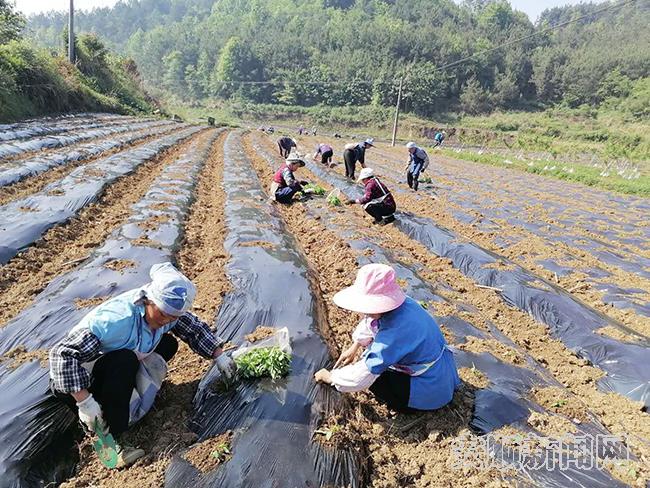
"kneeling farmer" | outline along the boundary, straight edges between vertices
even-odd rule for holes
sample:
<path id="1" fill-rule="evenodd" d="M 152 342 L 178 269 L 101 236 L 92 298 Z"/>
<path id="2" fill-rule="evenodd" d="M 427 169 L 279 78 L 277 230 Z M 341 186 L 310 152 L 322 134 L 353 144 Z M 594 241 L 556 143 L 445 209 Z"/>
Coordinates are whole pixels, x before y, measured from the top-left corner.
<path id="1" fill-rule="evenodd" d="M 333 370 L 321 369 L 315 375 L 315 380 L 333 385 L 340 392 L 353 392 L 369 389 L 377 399 L 395 411 L 407 413 L 417 411 L 438 409 L 450 402 L 460 381 L 453 355 L 434 319 L 413 299 L 405 295 L 396 281 L 394 269 L 384 264 L 368 264 L 359 269 L 354 285 L 335 294 L 333 302 L 342 308 L 363 314 L 363 318 L 352 335 L 353 344 L 341 354 Z M 361 352 L 361 359 L 356 359 Z"/>
<path id="2" fill-rule="evenodd" d="M 142 417 L 151 406 L 161 384 L 139 392 L 141 380 L 151 378 L 150 370 L 162 369 L 161 383 L 167 369 L 166 365 L 178 350 L 178 342 L 171 334 L 186 342 L 194 352 L 208 359 L 216 359 L 217 366 L 227 378 L 235 373 L 235 365 L 230 357 L 222 353 L 223 340 L 213 334 L 208 325 L 187 311 L 191 306 L 196 293 L 195 285 L 169 263 L 152 265 L 150 272 L 151 282 L 143 287 L 131 290 L 109 300 L 91 311 L 70 332 L 67 337 L 50 351 L 50 385 L 54 395 L 78 411 L 79 419 L 93 432 L 97 424 L 104 432 L 117 436 L 127 430 L 130 424 Z M 144 451 L 117 443 L 118 467 L 128 466 L 144 455 Z"/>
<path id="3" fill-rule="evenodd" d="M 291 203 L 293 196 L 298 192 L 303 191 L 302 185 L 307 182 L 300 182 L 295 179 L 294 173 L 299 167 L 304 167 L 306 163 L 302 157 L 292 152 L 286 160 L 284 164 L 276 171 L 271 186 L 271 196 L 277 202 L 286 204 Z"/>
<path id="4" fill-rule="evenodd" d="M 351 204 L 357 203 L 363 205 L 365 211 L 374 218 L 373 224 L 384 225 L 395 221 L 394 214 L 396 210 L 396 203 L 391 193 L 383 183 L 375 176 L 372 168 L 365 168 L 360 171 L 359 181 L 363 183 L 364 187 L 364 196 L 358 199 L 351 199 L 346 203 Z"/>

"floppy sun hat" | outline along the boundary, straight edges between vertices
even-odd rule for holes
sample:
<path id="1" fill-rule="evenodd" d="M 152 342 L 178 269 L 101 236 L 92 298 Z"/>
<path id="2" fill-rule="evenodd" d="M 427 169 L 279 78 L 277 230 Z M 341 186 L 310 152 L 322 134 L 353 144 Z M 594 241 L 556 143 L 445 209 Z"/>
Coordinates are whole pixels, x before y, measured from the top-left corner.
<path id="1" fill-rule="evenodd" d="M 369 138 L 365 140 L 364 143 L 369 146 L 374 147 L 374 140 L 373 138 Z"/>
<path id="2" fill-rule="evenodd" d="M 298 154 L 294 153 L 291 153 L 286 160 L 286 163 L 299 164 L 303 168 L 306 164 L 303 158 L 303 157 Z"/>
<path id="3" fill-rule="evenodd" d="M 396 281 L 394 269 L 387 265 L 375 263 L 366 265 L 360 268 L 355 281 L 353 285 L 340 291 L 334 295 L 333 300 L 336 305 L 345 309 L 364 314 L 375 314 L 388 312 L 397 308 L 405 302 L 406 296 Z"/>
<path id="4" fill-rule="evenodd" d="M 367 178 L 370 178 L 374 176 L 374 172 L 372 168 L 363 168 L 360 172 L 359 176 L 357 181 L 361 181 Z"/>

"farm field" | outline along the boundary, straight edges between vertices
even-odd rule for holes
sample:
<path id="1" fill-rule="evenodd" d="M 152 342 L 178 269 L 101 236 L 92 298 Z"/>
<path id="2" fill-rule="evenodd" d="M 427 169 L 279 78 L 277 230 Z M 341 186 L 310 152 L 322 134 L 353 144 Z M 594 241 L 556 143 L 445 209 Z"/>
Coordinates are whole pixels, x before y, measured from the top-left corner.
<path id="1" fill-rule="evenodd" d="M 378 143 L 365 158 L 394 193 L 398 207 L 397 222 L 383 227 L 374 226 L 359 206 L 330 206 L 325 196 L 337 188 L 342 199 L 360 196 L 361 186 L 345 179 L 342 164 L 329 168 L 314 162 L 299 170 L 298 177 L 323 186 L 327 193 L 284 206 L 268 201 L 268 186 L 281 161 L 274 138 L 258 131 L 209 127 L 105 114 L 37 120 L 1 127 L 0 158 L 0 415 L 0 469 L 9 485 L 28 486 L 57 482 L 66 487 L 259 486 L 270 480 L 273 486 L 514 486 L 522 484 L 587 487 L 646 486 L 650 480 L 650 251 L 649 200 L 531 174 L 453 159 L 430 149 L 431 164 L 417 194 L 405 184 L 406 149 Z M 261 326 L 288 327 L 294 345 L 290 376 L 275 383 L 247 383 L 225 393 L 212 389 L 210 364 L 181 345 L 152 411 L 127 433 L 129 442 L 146 450 L 146 456 L 128 470 L 105 470 L 76 426 L 76 416 L 48 397 L 47 351 L 99 302 L 146 283 L 150 265 L 171 259 L 199 288 L 192 311 L 235 345 Z M 359 318 L 332 305 L 332 295 L 353 282 L 358 267 L 373 261 L 393 265 L 403 288 L 435 317 L 454 352 L 463 383 L 450 404 L 438 411 L 417 415 L 393 414 L 366 393 L 341 395 L 312 381 L 315 370 L 331 365 L 346 345 Z M 521 445 L 512 440 L 533 436 L 626 436 L 613 449 L 630 452 L 601 468 L 595 460 L 605 453 L 586 454 L 593 467 L 557 464 L 543 471 L 515 463 Z M 489 434 L 495 442 L 487 452 L 491 466 L 455 466 L 458 445 L 478 444 Z M 300 152 L 310 155 L 319 141 L 332 144 L 338 162 L 346 140 L 308 136 L 296 138 Z M 213 455 L 227 441 L 228 455 Z"/>

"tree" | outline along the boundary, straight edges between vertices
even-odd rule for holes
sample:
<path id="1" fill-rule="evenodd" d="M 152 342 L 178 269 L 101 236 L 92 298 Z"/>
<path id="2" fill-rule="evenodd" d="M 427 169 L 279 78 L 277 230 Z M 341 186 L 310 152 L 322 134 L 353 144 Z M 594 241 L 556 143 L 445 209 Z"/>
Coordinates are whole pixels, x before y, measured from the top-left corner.
<path id="1" fill-rule="evenodd" d="M 632 89 L 632 82 L 630 78 L 620 72 L 620 69 L 617 68 L 607 75 L 600 83 L 597 93 L 598 100 L 601 102 L 609 98 L 623 98 L 628 96 Z"/>
<path id="2" fill-rule="evenodd" d="M 515 76 L 511 73 L 507 74 L 499 73 L 496 78 L 494 90 L 492 97 L 494 104 L 504 108 L 510 108 L 514 106 L 520 97 L 520 93 Z"/>
<path id="3" fill-rule="evenodd" d="M 444 73 L 436 71 L 436 65 L 430 62 L 424 62 L 416 64 L 410 68 L 406 81 L 404 93 L 404 99 L 410 101 L 413 112 L 422 116 L 431 116 L 441 107 L 446 106 L 446 99 L 448 95 L 448 82 L 447 77 Z"/>
<path id="4" fill-rule="evenodd" d="M 165 88 L 176 95 L 183 95 L 186 87 L 185 80 L 185 74 L 186 70 L 183 58 L 183 54 L 178 50 L 174 50 L 163 57 L 162 61 L 163 67 L 163 73 L 162 83 Z"/>
<path id="5" fill-rule="evenodd" d="M 0 44 L 4 44 L 12 40 L 18 39 L 25 24 L 25 19 L 20 13 L 16 12 L 13 5 L 6 0 L 0 0 Z"/>
<path id="6" fill-rule="evenodd" d="M 213 85 L 217 93 L 227 98 L 237 94 L 243 98 L 254 100 L 260 90 L 253 85 L 245 82 L 263 81 L 263 67 L 261 63 L 253 53 L 247 44 L 243 42 L 241 38 L 237 37 L 231 37 L 222 49 L 213 75 Z"/>
<path id="7" fill-rule="evenodd" d="M 489 111 L 489 101 L 487 93 L 476 79 L 470 79 L 462 91 L 460 98 L 461 109 L 466 113 L 474 115 Z"/>

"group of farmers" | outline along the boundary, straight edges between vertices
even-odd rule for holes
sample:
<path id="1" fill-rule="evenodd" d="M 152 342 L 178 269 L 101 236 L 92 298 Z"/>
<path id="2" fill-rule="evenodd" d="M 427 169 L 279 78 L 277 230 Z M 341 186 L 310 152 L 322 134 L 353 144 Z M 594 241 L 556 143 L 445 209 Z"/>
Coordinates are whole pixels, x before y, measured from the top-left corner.
<path id="1" fill-rule="evenodd" d="M 366 167 L 365 154 L 368 149 L 374 147 L 374 141 L 371 137 L 361 142 L 346 144 L 344 148 L 343 157 L 345 168 L 345 177 L 354 181 L 357 162 L 362 167 L 358 181 L 364 185 L 364 196 L 354 199 L 350 199 L 345 203 L 352 204 L 361 204 L 366 212 L 373 217 L 373 224 L 385 225 L 395 220 L 396 203 L 390 191 L 386 186 L 375 174 L 372 168 Z M 303 187 L 307 182 L 297 180 L 294 174 L 299 168 L 305 166 L 306 161 L 297 151 L 297 142 L 286 135 L 277 140 L 280 156 L 286 160 L 275 173 L 271 187 L 271 198 L 280 203 L 287 204 L 292 203 L 295 194 L 310 192 Z M 406 146 L 408 153 L 406 172 L 408 186 L 415 191 L 418 191 L 420 175 L 428 168 L 430 160 L 425 150 L 419 147 L 413 142 L 408 142 Z M 322 142 L 317 147 L 312 160 L 319 160 L 324 166 L 331 166 L 333 155 L 333 149 L 331 145 Z"/>
<path id="2" fill-rule="evenodd" d="M 196 293 L 195 285 L 169 262 L 151 266 L 149 283 L 112 298 L 92 310 L 50 352 L 50 388 L 53 395 L 76 412 L 86 431 L 103 436 L 110 434 L 116 438 L 117 468 L 129 466 L 145 455 L 144 450 L 124 445 L 122 435 L 150 409 L 171 361 L 178 350 L 178 339 L 185 341 L 195 353 L 214 362 L 214 366 L 225 379 L 232 379 L 237 373 L 236 364 L 223 348 L 225 342 L 212 331 L 209 325 L 190 312 Z M 314 374 L 315 381 L 331 385 L 341 392 L 371 391 L 379 401 L 398 412 L 414 412 L 435 410 L 449 403 L 460 381 L 452 353 L 434 319 L 418 302 L 405 295 L 397 281 L 395 271 L 385 264 L 368 264 L 359 269 L 354 283 L 336 294 L 332 301 L 339 307 L 360 314 L 361 320 L 352 334 L 352 343 L 342 351 L 332 369 L 321 369 Z M 346 174 L 353 179 L 356 161 L 361 162 L 360 180 L 366 189 L 363 197 L 348 202 L 362 204 L 377 224 L 394 221 L 395 202 L 389 190 L 364 163 L 364 153 L 375 141 L 368 139 L 345 150 Z M 293 140 L 285 161 L 274 175 L 272 192 L 277 202 L 288 203 L 305 182 L 296 181 L 294 172 L 306 163 L 294 150 Z M 409 142 L 409 171 L 417 189 L 417 177 L 429 162 L 425 152 Z M 320 144 L 314 156 L 326 165 L 331 159 L 333 151 L 330 145 Z"/>

